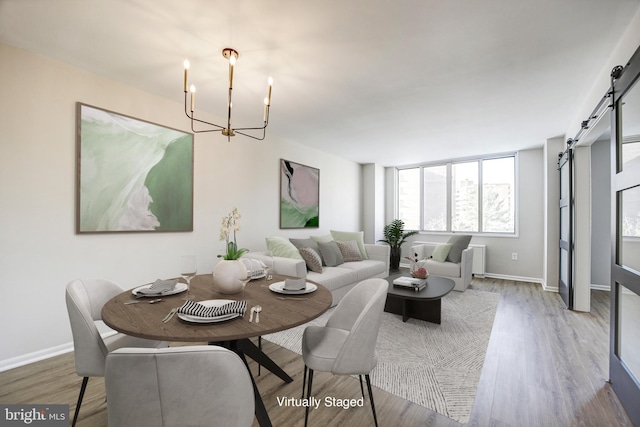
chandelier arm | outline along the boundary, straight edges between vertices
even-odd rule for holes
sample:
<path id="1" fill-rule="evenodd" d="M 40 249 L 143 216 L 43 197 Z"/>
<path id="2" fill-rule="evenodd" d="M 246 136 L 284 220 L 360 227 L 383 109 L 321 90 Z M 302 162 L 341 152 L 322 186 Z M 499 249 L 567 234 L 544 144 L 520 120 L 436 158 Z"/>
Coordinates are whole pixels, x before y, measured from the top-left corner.
<path id="1" fill-rule="evenodd" d="M 264 130 L 264 128 L 261 129 L 263 129 L 263 133 L 262 137 L 257 137 L 246 133 L 240 132 L 236 129 L 237 130 L 234 130 L 237 134 L 252 138 L 252 139 L 259 140 L 261 140 L 260 141 L 265 139 L 266 133 Z M 259 129 L 261 128 L 257 128 L 255 129 Z"/>
<path id="2" fill-rule="evenodd" d="M 265 126 L 255 127 L 249 127 L 237 128 L 233 128 L 234 131 L 254 130 L 261 130 L 266 129 L 267 125 L 263 125 Z"/>
<path id="3" fill-rule="evenodd" d="M 221 131 L 225 129 L 224 126 L 217 125 L 217 124 L 198 119 L 194 117 L 190 117 L 192 121 L 193 122 L 197 122 L 208 125 L 217 127 L 220 129 L 216 129 L 212 131 Z"/>

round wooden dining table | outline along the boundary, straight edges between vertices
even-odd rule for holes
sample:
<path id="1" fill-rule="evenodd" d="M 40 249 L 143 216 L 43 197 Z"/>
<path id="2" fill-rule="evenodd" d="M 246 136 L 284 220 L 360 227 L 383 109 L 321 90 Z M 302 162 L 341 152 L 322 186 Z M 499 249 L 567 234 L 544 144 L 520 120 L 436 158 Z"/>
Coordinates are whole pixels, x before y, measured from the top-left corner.
<path id="1" fill-rule="evenodd" d="M 311 293 L 298 295 L 276 293 L 269 289 L 269 285 L 286 279 L 286 276 L 276 275 L 269 281 L 264 278 L 250 281 L 246 286 L 244 291 L 233 295 L 222 294 L 215 285 L 211 274 L 195 276 L 191 281 L 190 299 L 197 301 L 220 299 L 247 301 L 247 309 L 244 316 L 218 323 L 191 323 L 183 320 L 176 315 L 166 323 L 162 320 L 171 310 L 184 304 L 185 292 L 161 297 L 161 301 L 152 304 L 148 303 L 154 298 L 138 298 L 129 290 L 117 295 L 105 304 L 102 309 L 102 319 L 106 325 L 117 331 L 133 336 L 154 340 L 180 342 L 205 342 L 212 344 L 225 346 L 238 354 L 248 367 L 245 354 L 286 382 L 291 382 L 292 378 L 249 339 L 295 327 L 316 318 L 328 310 L 332 301 L 331 293 L 322 285 L 316 284 L 317 290 Z M 256 405 L 256 418 L 261 426 L 272 426 L 259 392 L 252 376 Z M 249 322 L 251 307 L 262 306 L 257 323 L 255 314 L 253 321 Z"/>

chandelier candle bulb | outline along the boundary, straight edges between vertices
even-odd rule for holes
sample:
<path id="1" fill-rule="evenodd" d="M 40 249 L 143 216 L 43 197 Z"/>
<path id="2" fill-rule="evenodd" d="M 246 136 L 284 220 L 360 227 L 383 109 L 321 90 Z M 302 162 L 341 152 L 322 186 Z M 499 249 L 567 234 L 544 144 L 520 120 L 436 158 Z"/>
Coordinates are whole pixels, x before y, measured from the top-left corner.
<path id="1" fill-rule="evenodd" d="M 192 114 L 194 112 L 195 98 L 195 94 L 196 90 L 195 85 L 191 85 L 190 89 L 191 95 L 191 110 Z"/>
<path id="2" fill-rule="evenodd" d="M 266 104 L 269 106 L 270 106 L 270 102 L 272 90 L 273 81 L 272 77 L 269 77 L 268 80 L 268 95 L 266 100 Z"/>
<path id="3" fill-rule="evenodd" d="M 264 116 L 263 120 L 266 124 L 267 120 L 267 116 L 269 104 L 268 98 L 265 98 L 264 101 L 265 106 L 264 107 Z"/>
<path id="4" fill-rule="evenodd" d="M 184 63 L 184 92 L 187 93 L 188 89 L 188 70 L 190 67 L 190 62 L 187 60 L 185 60 Z"/>

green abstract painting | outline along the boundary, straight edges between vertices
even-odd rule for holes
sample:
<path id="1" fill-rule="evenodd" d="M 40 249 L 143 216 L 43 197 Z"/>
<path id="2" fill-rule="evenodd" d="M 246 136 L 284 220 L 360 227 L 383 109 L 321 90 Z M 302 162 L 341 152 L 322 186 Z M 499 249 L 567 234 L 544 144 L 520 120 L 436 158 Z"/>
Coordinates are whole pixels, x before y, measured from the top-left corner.
<path id="1" fill-rule="evenodd" d="M 180 131 L 80 103 L 77 103 L 77 120 L 78 124 L 77 145 L 76 233 L 193 231 L 193 135 Z"/>
<path id="2" fill-rule="evenodd" d="M 281 159 L 280 164 L 280 171 L 281 175 L 280 184 L 280 229 L 293 228 L 319 228 L 319 169 L 303 165 L 290 161 Z"/>

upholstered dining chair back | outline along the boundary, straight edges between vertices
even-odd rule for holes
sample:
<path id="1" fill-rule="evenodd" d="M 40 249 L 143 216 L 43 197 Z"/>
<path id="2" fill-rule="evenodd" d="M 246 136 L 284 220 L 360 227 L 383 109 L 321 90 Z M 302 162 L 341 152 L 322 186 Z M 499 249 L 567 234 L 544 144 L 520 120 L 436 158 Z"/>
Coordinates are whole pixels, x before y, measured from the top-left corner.
<path id="1" fill-rule="evenodd" d="M 377 360 L 375 348 L 388 288 L 388 282 L 380 278 L 371 278 L 363 281 L 350 290 L 340 302 L 327 322 L 326 327 L 335 328 L 350 331 L 334 362 L 332 370 L 333 374 L 368 374 L 376 365 Z"/>
<path id="2" fill-rule="evenodd" d="M 81 376 L 103 376 L 105 361 L 108 350 L 95 323 L 101 320 L 101 309 L 106 302 L 123 291 L 120 287 L 110 281 L 96 279 L 94 280 L 75 280 L 67 285 L 66 294 L 66 301 L 73 337 L 76 368 L 76 372 Z"/>
<path id="3" fill-rule="evenodd" d="M 104 376 L 105 363 L 108 352 L 121 347 L 167 347 L 167 342 L 155 341 L 132 337 L 121 333 L 117 333 L 103 339 L 95 322 L 102 320 L 101 314 L 102 308 L 106 302 L 123 291 L 119 286 L 109 281 L 97 279 L 89 280 L 75 280 L 66 285 L 66 304 L 73 337 L 76 371 L 78 375 L 84 377 L 81 387 L 72 424 L 75 425 L 89 377 L 100 377 Z"/>
<path id="4" fill-rule="evenodd" d="M 302 343 L 302 354 L 305 365 L 303 377 L 303 398 L 308 377 L 307 399 L 311 398 L 314 371 L 328 371 L 340 375 L 359 375 L 362 394 L 364 399 L 364 388 L 362 384 L 362 375 L 365 375 L 375 426 L 378 426 L 369 372 L 377 365 L 375 347 L 389 284 L 385 279 L 373 278 L 360 282 L 347 293 L 335 308 L 325 326 L 307 326 L 303 332 Z M 310 406 L 305 407 L 305 427 L 307 426 Z"/>
<path id="5" fill-rule="evenodd" d="M 124 348 L 111 352 L 106 359 L 105 381 L 107 397 L 108 425 L 114 427 L 165 427 L 202 426 L 247 427 L 253 424 L 255 399 L 251 378 L 245 365 L 238 355 L 223 347 L 202 345 L 159 349 L 144 349 Z"/>

